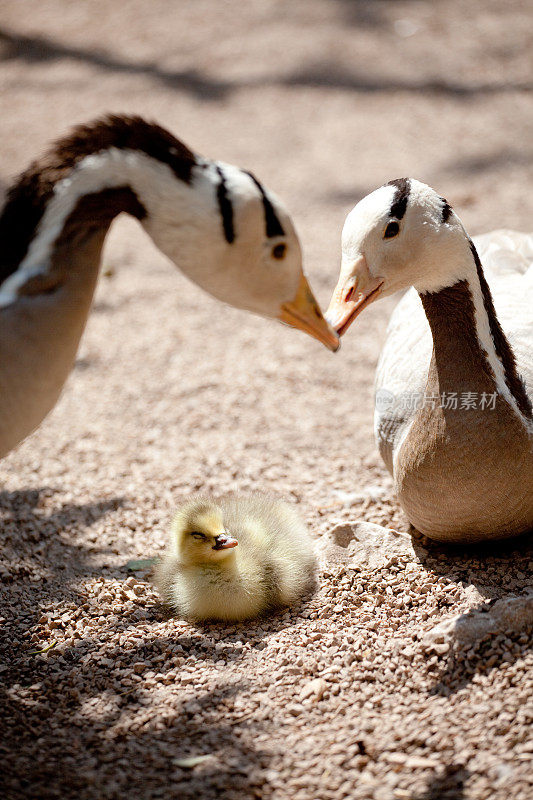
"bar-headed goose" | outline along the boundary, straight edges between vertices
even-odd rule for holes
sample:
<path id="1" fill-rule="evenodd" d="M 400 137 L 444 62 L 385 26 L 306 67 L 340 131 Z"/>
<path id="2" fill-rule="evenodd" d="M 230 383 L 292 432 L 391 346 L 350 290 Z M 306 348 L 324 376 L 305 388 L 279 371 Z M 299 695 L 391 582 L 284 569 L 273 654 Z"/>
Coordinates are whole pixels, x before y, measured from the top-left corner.
<path id="1" fill-rule="evenodd" d="M 347 217 L 342 236 L 342 263 L 340 277 L 326 317 L 342 335 L 360 311 L 375 300 L 412 286 L 393 313 L 377 370 L 375 428 L 380 453 L 393 476 L 399 499 L 412 525 L 433 539 L 464 542 L 512 536 L 533 528 L 533 420 L 531 399 L 533 390 L 533 235 L 500 230 L 478 238 L 479 252 L 448 203 L 432 189 L 416 180 L 400 179 L 385 185 L 364 198 Z"/>
<path id="2" fill-rule="evenodd" d="M 97 278 L 102 246 L 111 221 L 122 211 L 137 218 L 155 243 L 188 277 L 219 300 L 268 317 L 276 317 L 311 334 L 333 350 L 339 345 L 337 336 L 323 318 L 302 271 L 300 244 L 288 213 L 276 197 L 264 189 L 254 176 L 233 166 L 199 157 L 164 129 L 138 118 L 110 116 L 74 130 L 28 168 L 10 189 L 0 219 L 0 239 L 3 251 L 0 261 L 0 456 L 6 453 L 34 429 L 54 405 L 72 365 L 89 310 Z"/>

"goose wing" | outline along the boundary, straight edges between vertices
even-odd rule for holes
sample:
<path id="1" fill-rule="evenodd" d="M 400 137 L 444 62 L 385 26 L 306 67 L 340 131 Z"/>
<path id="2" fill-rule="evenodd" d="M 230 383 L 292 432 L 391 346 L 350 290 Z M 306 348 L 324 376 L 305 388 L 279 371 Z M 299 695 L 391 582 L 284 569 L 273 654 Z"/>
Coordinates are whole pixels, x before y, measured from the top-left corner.
<path id="1" fill-rule="evenodd" d="M 528 280 L 533 279 L 533 270 L 529 269 L 533 266 L 533 233 L 525 233 L 504 229 L 500 229 L 474 237 L 474 241 L 489 282 L 491 276 L 508 276 L 512 274 L 526 276 Z"/>

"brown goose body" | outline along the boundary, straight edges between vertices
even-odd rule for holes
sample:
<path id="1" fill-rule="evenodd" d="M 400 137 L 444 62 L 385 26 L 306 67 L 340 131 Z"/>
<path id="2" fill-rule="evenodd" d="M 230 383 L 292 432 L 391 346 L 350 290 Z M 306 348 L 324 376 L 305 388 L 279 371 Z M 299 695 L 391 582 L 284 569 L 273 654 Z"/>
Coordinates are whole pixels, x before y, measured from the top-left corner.
<path id="1" fill-rule="evenodd" d="M 435 539 L 450 541 L 475 541 L 490 538 L 503 538 L 525 532 L 533 527 L 533 435 L 525 421 L 499 391 L 492 371 L 476 334 L 474 305 L 470 285 L 464 282 L 431 295 L 407 294 L 392 317 L 387 338 L 376 373 L 376 397 L 382 397 L 394 385 L 394 402 L 388 407 L 375 410 L 375 432 L 379 450 L 390 472 L 401 504 L 413 526 Z M 494 294 L 500 301 L 502 323 L 510 341 L 520 339 L 527 316 L 527 294 L 493 279 Z M 533 386 L 531 360 L 525 352 L 517 363 L 526 386 Z"/>

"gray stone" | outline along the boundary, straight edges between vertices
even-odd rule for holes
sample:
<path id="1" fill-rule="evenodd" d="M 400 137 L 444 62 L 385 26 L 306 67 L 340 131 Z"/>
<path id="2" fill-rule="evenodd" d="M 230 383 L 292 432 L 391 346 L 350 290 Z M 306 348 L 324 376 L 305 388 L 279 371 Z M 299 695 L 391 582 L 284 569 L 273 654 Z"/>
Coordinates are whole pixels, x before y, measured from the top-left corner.
<path id="1" fill-rule="evenodd" d="M 356 569 L 363 567 L 374 569 L 381 568 L 389 564 L 394 557 L 406 555 L 416 560 L 411 537 L 388 528 L 364 521 L 359 521 L 352 523 L 343 523 L 336 526 L 325 536 L 321 549 L 321 557 L 324 564 L 340 564 Z"/>
<path id="2" fill-rule="evenodd" d="M 525 595 L 510 595 L 495 602 L 493 606 L 485 610 L 481 608 L 471 610 L 443 621 L 429 631 L 422 639 L 422 644 L 428 649 L 434 649 L 439 645 L 450 641 L 462 647 L 471 646 L 489 636 L 507 632 L 515 634 L 530 631 L 533 627 L 533 590 L 529 590 Z"/>

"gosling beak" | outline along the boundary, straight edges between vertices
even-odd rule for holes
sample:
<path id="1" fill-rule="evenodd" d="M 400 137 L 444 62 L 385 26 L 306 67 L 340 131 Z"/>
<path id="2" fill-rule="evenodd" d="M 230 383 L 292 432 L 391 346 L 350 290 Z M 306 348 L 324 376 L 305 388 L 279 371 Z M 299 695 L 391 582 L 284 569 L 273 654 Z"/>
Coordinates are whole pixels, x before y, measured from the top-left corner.
<path id="1" fill-rule="evenodd" d="M 341 337 L 361 311 L 379 297 L 383 282 L 383 278 L 376 278 L 371 275 L 364 255 L 362 255 L 351 265 L 348 278 L 342 274 L 336 287 L 325 317 Z"/>
<path id="2" fill-rule="evenodd" d="M 212 549 L 216 550 L 220 550 L 233 548 L 238 545 L 238 540 L 225 534 L 220 534 L 215 537 L 215 544 Z"/>
<path id="3" fill-rule="evenodd" d="M 278 318 L 287 324 L 303 331 L 317 339 L 332 351 L 336 351 L 340 345 L 339 337 L 325 319 L 305 277 L 302 272 L 297 293 L 293 301 L 282 305 Z"/>

